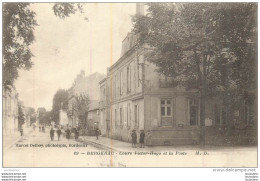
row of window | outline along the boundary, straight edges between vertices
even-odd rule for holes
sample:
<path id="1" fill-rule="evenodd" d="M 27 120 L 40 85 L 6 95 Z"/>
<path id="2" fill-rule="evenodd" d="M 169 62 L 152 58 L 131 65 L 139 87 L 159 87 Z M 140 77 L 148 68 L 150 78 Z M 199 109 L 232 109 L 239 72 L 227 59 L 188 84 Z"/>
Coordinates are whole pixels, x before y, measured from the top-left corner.
<path id="1" fill-rule="evenodd" d="M 122 126 L 126 125 L 127 126 L 131 126 L 132 116 L 131 118 L 132 112 L 130 104 L 128 104 L 127 107 L 122 107 L 118 109 L 114 109 L 114 117 L 113 115 L 115 126 Z M 164 119 L 169 119 L 167 120 L 171 122 L 170 124 L 172 124 L 173 116 L 173 104 L 172 99 L 162 99 L 160 102 L 161 111 L 160 112 L 162 123 Z M 198 125 L 198 103 L 195 101 L 193 100 L 189 102 L 190 106 L 189 104 L 190 125 Z M 134 105 L 134 116 L 133 121 L 135 127 L 139 127 L 139 107 L 138 105 Z M 164 126 L 166 125 L 161 125 Z"/>
<path id="2" fill-rule="evenodd" d="M 134 127 L 139 127 L 139 107 L 138 105 L 134 105 L 134 117 L 132 121 L 132 113 L 132 112 L 130 104 L 128 104 L 127 107 L 122 107 L 118 109 L 114 109 L 114 117 L 113 115 L 115 126 L 122 126 L 126 125 L 127 127 L 131 126 L 131 124 L 133 120 Z"/>
<path id="3" fill-rule="evenodd" d="M 131 91 L 131 83 L 133 77 L 137 87 L 140 87 L 140 81 L 139 81 L 142 77 L 142 66 L 140 65 L 138 59 L 136 62 L 136 65 L 133 66 L 129 65 L 126 67 L 126 71 L 123 70 L 125 69 L 120 70 L 120 73 L 117 75 L 113 76 L 112 81 L 112 88 L 113 93 L 112 94 L 113 98 L 115 98 L 124 94 L 124 90 L 125 91 L 128 93 L 132 92 Z M 132 73 L 132 68 L 134 68 L 133 71 Z"/>
<path id="4" fill-rule="evenodd" d="M 134 105 L 134 111 L 132 115 L 132 110 L 130 104 L 127 104 L 127 107 L 122 107 L 118 109 L 114 109 L 114 113 L 113 120 L 115 124 L 113 125 L 118 126 L 131 126 L 131 124 L 134 124 L 134 127 L 139 127 L 139 107 L 138 105 Z M 160 125 L 163 126 L 168 126 L 172 125 L 174 115 L 173 110 L 174 105 L 172 99 L 161 99 L 160 102 L 160 111 L 161 121 Z M 189 102 L 188 112 L 189 114 L 189 122 L 191 126 L 194 126 L 199 125 L 199 104 L 198 100 L 192 99 L 190 99 Z M 214 108 L 214 113 L 215 115 L 214 119 L 215 121 L 215 125 L 222 125 L 227 123 L 227 115 L 225 109 L 225 107 L 220 107 L 216 105 Z M 253 119 L 251 115 L 253 111 L 250 108 L 250 106 L 246 106 L 245 109 L 245 120 L 248 122 Z"/>

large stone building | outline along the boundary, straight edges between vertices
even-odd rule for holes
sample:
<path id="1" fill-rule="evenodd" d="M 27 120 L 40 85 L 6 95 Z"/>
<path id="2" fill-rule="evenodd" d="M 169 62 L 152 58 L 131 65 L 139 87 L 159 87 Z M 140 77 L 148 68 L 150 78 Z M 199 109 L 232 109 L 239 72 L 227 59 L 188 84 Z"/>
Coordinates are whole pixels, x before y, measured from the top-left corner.
<path id="1" fill-rule="evenodd" d="M 136 129 L 138 137 L 141 130 L 151 133 L 151 145 L 157 145 L 193 144 L 199 143 L 201 134 L 200 111 L 200 98 L 198 90 L 187 90 L 183 88 L 175 86 L 172 78 L 164 76 L 157 72 L 157 68 L 154 64 L 150 62 L 147 53 L 150 49 L 148 46 L 136 47 L 136 35 L 129 33 L 122 43 L 122 49 L 121 56 L 118 61 L 108 68 L 107 77 L 103 79 L 99 82 L 100 88 L 100 122 L 99 126 L 105 136 L 124 141 L 131 141 L 131 131 Z M 237 102 L 237 106 L 233 106 L 232 115 L 227 116 L 227 109 L 224 102 L 219 99 L 218 94 L 206 100 L 205 118 L 206 134 L 205 132 L 206 141 L 214 141 L 216 136 L 220 137 L 227 133 L 222 130 L 230 129 L 238 129 L 240 133 L 247 137 L 252 131 L 246 132 L 245 130 L 253 125 L 257 125 L 256 112 L 257 103 L 255 100 L 256 90 L 248 92 L 248 96 Z M 219 89 L 219 96 L 224 94 L 223 90 Z M 234 125 L 238 122 L 240 124 L 238 128 Z M 257 132 L 253 131 L 253 135 Z"/>
<path id="2" fill-rule="evenodd" d="M 145 58 L 145 52 L 148 51 L 148 47 L 144 47 L 136 49 L 135 45 L 136 37 L 130 32 L 123 42 L 122 57 L 113 65 L 109 68 L 107 78 L 100 82 L 100 92 L 101 97 L 100 104 L 100 120 L 103 126 L 101 128 L 107 135 L 120 140 L 127 141 L 131 141 L 131 134 L 132 130 L 136 130 L 139 136 L 140 130 L 151 131 L 153 136 L 152 143 L 155 145 L 160 145 L 180 143 L 194 143 L 199 139 L 198 122 L 199 118 L 198 113 L 198 100 L 192 96 L 196 95 L 196 91 L 188 91 L 178 88 L 171 88 L 171 82 L 154 70 L 157 68 Z"/>
<path id="3" fill-rule="evenodd" d="M 16 88 L 5 89 L 4 87 L 3 92 L 3 134 L 12 134 L 18 131 L 18 95 L 15 89 Z"/>

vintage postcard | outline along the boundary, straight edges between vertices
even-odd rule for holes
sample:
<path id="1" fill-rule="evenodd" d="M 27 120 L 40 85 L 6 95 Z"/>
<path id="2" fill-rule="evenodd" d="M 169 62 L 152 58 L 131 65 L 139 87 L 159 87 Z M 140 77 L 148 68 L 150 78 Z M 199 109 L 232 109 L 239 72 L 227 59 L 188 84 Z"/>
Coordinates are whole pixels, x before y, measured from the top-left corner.
<path id="1" fill-rule="evenodd" d="M 206 167 L 239 167 L 254 168 L 258 167 L 257 156 L 258 131 L 257 90 L 258 71 L 257 66 L 257 38 L 258 32 L 257 23 L 258 3 L 225 3 L 221 2 L 213 3 L 183 2 L 147 3 L 76 3 L 2 2 L 2 108 L 3 168 L 25 167 Z"/>

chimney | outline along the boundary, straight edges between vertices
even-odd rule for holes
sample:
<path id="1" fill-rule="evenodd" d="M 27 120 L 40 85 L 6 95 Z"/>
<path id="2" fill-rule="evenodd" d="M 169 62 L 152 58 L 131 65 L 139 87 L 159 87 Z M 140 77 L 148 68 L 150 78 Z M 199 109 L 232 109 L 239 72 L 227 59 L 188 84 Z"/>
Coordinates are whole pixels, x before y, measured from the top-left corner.
<path id="1" fill-rule="evenodd" d="M 136 3 L 136 15 L 141 16 L 139 15 L 143 16 L 144 14 L 144 3 Z"/>

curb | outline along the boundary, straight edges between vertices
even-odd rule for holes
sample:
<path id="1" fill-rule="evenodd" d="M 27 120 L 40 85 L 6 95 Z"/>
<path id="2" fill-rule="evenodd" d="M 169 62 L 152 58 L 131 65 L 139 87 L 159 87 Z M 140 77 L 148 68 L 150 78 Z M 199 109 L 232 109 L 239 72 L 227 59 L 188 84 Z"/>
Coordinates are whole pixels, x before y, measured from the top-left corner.
<path id="1" fill-rule="evenodd" d="M 12 147 L 16 142 L 20 141 L 23 137 L 19 136 L 19 137 L 7 146 L 2 150 L 5 151 L 6 151 Z M 24 136 L 27 136 L 32 133 L 32 130 L 28 132 L 27 135 Z"/>
<path id="2" fill-rule="evenodd" d="M 120 150 L 107 145 L 101 143 L 97 143 L 97 142 L 82 138 L 77 139 L 81 142 L 84 142 L 93 146 L 99 148 L 112 151 L 122 151 Z"/>

